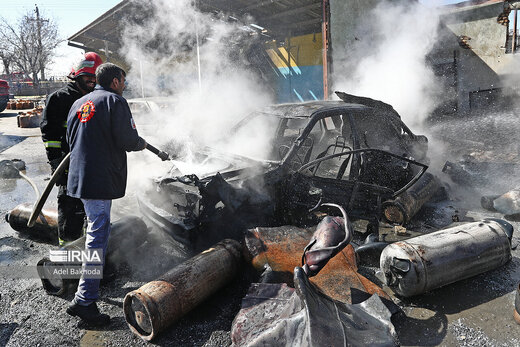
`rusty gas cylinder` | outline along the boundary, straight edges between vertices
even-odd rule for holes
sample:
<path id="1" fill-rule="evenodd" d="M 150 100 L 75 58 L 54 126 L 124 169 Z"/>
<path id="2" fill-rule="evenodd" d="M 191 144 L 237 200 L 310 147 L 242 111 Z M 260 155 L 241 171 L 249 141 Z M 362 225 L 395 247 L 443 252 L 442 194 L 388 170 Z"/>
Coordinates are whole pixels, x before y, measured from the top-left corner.
<path id="1" fill-rule="evenodd" d="M 161 331 L 177 320 L 234 278 L 240 265 L 241 259 L 241 245 L 238 241 L 227 239 L 218 243 L 209 249 L 178 265 L 158 279 L 148 283 L 138 289 L 126 294 L 123 306 L 126 321 L 132 332 L 146 341 L 150 341 Z"/>
<path id="2" fill-rule="evenodd" d="M 382 206 L 383 212 L 383 216 L 388 223 L 399 225 L 407 224 L 413 216 L 417 213 L 424 204 L 426 202 L 431 199 L 440 187 L 438 180 L 431 173 L 426 173 L 406 191 L 399 195 L 397 198 L 383 202 Z"/>
<path id="3" fill-rule="evenodd" d="M 53 241 L 57 240 L 58 214 L 56 209 L 43 209 L 40 213 L 33 227 L 27 227 L 27 222 L 32 212 L 33 204 L 29 203 L 25 203 L 17 206 L 6 214 L 6 220 L 13 229 L 19 232 L 25 233 L 37 237 L 47 239 Z"/>
<path id="4" fill-rule="evenodd" d="M 483 273 L 501 266 L 508 262 L 511 258 L 511 239 L 513 231 L 512 225 L 502 219 L 485 219 L 480 221 L 449 228 L 388 245 L 383 251 L 380 258 L 380 267 L 384 275 L 386 284 L 395 292 L 404 297 L 414 296 L 445 285 Z"/>

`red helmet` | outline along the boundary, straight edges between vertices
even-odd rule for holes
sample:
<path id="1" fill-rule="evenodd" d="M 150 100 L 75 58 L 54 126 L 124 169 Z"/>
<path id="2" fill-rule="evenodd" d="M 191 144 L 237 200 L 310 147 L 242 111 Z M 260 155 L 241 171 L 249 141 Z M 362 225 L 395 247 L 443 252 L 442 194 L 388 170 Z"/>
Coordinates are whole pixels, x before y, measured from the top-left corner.
<path id="1" fill-rule="evenodd" d="M 88 52 L 84 54 L 84 59 L 81 60 L 73 70 L 70 75 L 73 75 L 73 78 L 83 75 L 88 75 L 95 76 L 95 72 L 97 67 L 103 63 L 102 60 L 98 54 L 94 52 Z"/>

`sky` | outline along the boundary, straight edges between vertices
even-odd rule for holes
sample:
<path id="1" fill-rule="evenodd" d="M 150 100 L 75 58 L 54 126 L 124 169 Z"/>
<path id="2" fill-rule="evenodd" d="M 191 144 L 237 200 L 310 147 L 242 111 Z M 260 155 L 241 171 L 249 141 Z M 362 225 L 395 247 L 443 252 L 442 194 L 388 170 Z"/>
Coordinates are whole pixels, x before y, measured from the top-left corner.
<path id="1" fill-rule="evenodd" d="M 60 37 L 65 39 L 79 31 L 97 18 L 120 2 L 120 0 L 46 0 L 42 1 L 34 0 L 0 0 L 0 16 L 6 18 L 10 23 L 14 24 L 15 20 L 26 13 L 35 9 L 35 4 L 38 5 L 40 15 L 45 18 L 51 18 L 57 23 Z M 81 58 L 82 50 L 68 46 L 66 42 L 62 42 L 58 47 L 54 61 L 50 68 L 46 73 L 47 76 L 63 76 L 68 74 L 72 66 Z M 419 0 L 430 6 L 441 5 L 461 2 L 461 0 Z"/>

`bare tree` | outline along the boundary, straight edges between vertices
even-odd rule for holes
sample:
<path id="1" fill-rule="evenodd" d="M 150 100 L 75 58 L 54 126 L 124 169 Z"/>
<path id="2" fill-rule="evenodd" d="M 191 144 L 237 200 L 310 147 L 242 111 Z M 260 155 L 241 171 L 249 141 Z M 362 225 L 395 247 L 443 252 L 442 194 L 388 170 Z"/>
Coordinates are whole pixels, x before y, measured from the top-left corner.
<path id="1" fill-rule="evenodd" d="M 11 72 L 11 67 L 14 63 L 14 51 L 10 49 L 8 45 L 7 44 L 6 46 L 4 41 L 0 40 L 0 52 L 0 59 L 3 66 L 3 70 L 5 74 L 10 74 Z"/>
<path id="2" fill-rule="evenodd" d="M 39 84 L 38 72 L 44 79 L 45 67 L 52 62 L 53 53 L 58 45 L 63 40 L 58 37 L 58 31 L 57 26 L 52 19 L 41 17 L 37 6 L 35 11 L 29 11 L 18 20 L 15 25 L 11 25 L 6 19 L 0 17 L 0 57 L 4 65 L 4 70 L 12 70 L 11 66 L 33 76 L 33 82 L 37 87 Z"/>

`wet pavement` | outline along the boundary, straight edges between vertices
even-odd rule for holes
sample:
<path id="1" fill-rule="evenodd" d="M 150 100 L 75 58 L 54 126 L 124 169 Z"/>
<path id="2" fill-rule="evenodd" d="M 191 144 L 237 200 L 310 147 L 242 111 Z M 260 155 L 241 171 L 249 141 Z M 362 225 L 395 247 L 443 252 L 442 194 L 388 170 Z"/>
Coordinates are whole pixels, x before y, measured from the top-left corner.
<path id="1" fill-rule="evenodd" d="M 152 233 L 155 241 L 140 254 L 134 267 L 101 287 L 100 310 L 109 314 L 113 320 L 108 327 L 95 330 L 78 322 L 77 318 L 69 316 L 64 312 L 73 293 L 63 298 L 47 295 L 38 278 L 30 278 L 36 263 L 56 247 L 36 238 L 15 232 L 5 220 L 5 214 L 19 204 L 36 201 L 35 194 L 29 183 L 22 179 L 0 179 L 0 329 L 0 346 L 116 346 L 127 345 L 134 346 L 149 345 L 130 332 L 123 315 L 122 304 L 124 295 L 164 272 L 186 256 L 161 235 Z M 520 327 L 513 319 L 514 291 L 520 279 L 520 248 L 515 248 L 511 261 L 499 269 L 434 290 L 423 295 L 406 299 L 395 297 L 389 289 L 385 289 L 404 311 L 393 320 L 402 346 L 520 346 Z M 229 331 L 251 278 L 249 273 L 245 273 L 228 286 L 221 290 L 203 305 L 160 335 L 152 344 L 163 346 L 225 346 L 231 343 Z M 20 159 L 26 162 L 26 174 L 42 192 L 45 187 L 51 171 L 47 163 L 39 128 L 17 128 L 16 113 L 6 110 L 0 114 L 0 159 Z M 488 212 L 480 207 L 479 195 L 507 188 L 502 179 L 499 185 L 466 189 L 448 181 L 451 200 L 444 208 L 450 216 L 455 215 L 462 222 L 491 217 L 504 218 L 498 213 Z M 113 220 L 137 211 L 134 195 L 130 190 L 126 198 L 116 201 L 113 208 Z M 443 147 L 441 152 L 446 156 L 431 163 L 439 175 L 442 160 L 456 160 L 463 152 L 459 143 L 456 148 Z M 461 139 L 445 129 L 452 129 L 440 123 L 431 127 L 444 140 L 448 137 Z M 361 267 L 361 272 L 376 283 L 375 268 Z M 51 193 L 45 207 L 55 208 L 57 189 Z M 511 221 L 514 227 L 513 244 L 518 244 L 520 223 Z M 430 231 L 436 228 L 430 224 L 416 225 L 420 231 Z M 435 151 L 441 149 L 432 138 L 431 145 Z M 144 263 L 154 271 L 147 271 L 138 265 Z M 480 142 L 471 138 L 464 144 Z M 462 131 L 463 121 L 457 128 Z"/>

